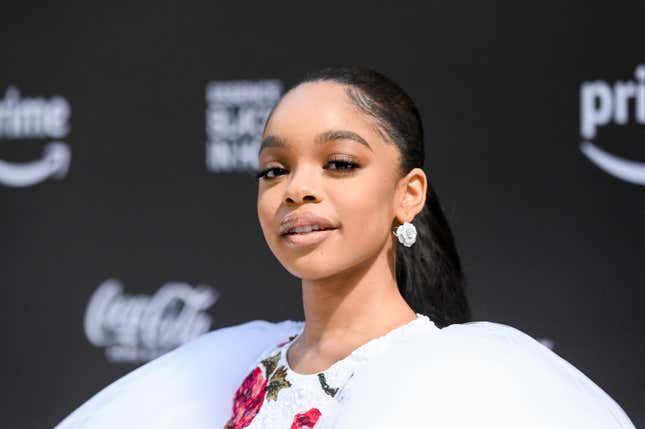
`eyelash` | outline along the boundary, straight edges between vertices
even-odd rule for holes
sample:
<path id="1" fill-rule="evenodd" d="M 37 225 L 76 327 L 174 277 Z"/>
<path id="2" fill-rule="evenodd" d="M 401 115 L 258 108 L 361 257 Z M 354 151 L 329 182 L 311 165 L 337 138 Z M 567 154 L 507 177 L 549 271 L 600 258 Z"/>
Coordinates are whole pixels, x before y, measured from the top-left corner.
<path id="1" fill-rule="evenodd" d="M 329 170 L 335 171 L 339 171 L 345 173 L 351 173 L 354 169 L 361 168 L 359 164 L 351 161 L 343 160 L 330 160 L 327 165 L 332 164 L 337 164 L 337 168 L 331 169 Z M 277 177 L 268 177 L 267 174 L 272 171 L 288 171 L 281 167 L 270 167 L 260 171 L 256 174 L 256 178 L 262 178 L 266 180 L 272 180 Z M 346 168 L 338 168 L 338 164 L 343 166 Z"/>

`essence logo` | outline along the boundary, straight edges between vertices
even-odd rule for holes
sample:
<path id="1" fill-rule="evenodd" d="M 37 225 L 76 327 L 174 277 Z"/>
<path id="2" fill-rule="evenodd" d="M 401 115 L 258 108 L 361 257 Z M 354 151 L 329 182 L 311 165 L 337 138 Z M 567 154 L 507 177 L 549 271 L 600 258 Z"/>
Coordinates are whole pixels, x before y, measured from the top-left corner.
<path id="1" fill-rule="evenodd" d="M 56 96 L 50 98 L 38 97 L 21 97 L 17 88 L 9 87 L 0 103 L 0 139 L 16 140 L 25 139 L 64 139 L 69 133 L 69 119 L 71 112 L 70 104 L 64 97 Z M 71 156 L 71 152 L 68 145 L 61 141 L 54 140 L 45 144 L 42 157 L 38 160 L 25 163 L 18 163 L 0 160 L 0 184 L 13 187 L 24 187 L 34 185 L 43 181 L 50 177 L 61 179 L 65 177 L 69 167 Z"/>
<path id="2" fill-rule="evenodd" d="M 601 149 L 591 142 L 597 135 L 598 128 L 611 123 L 619 125 L 626 125 L 632 123 L 645 124 L 645 65 L 641 64 L 635 68 L 635 80 L 618 81 L 613 84 L 600 80 L 582 83 L 580 90 L 580 131 L 582 139 L 580 149 L 593 163 L 606 172 L 622 180 L 639 185 L 645 185 L 645 163 L 619 157 Z"/>
<path id="3" fill-rule="evenodd" d="M 207 135 L 206 152 L 206 165 L 208 170 L 214 172 L 245 171 L 258 169 L 258 154 L 263 127 L 272 108 L 279 99 L 282 93 L 282 83 L 278 80 L 259 80 L 257 81 L 216 81 L 208 84 L 206 90 L 207 109 L 206 114 L 206 131 Z"/>
<path id="4" fill-rule="evenodd" d="M 194 288 L 188 284 L 175 282 L 166 283 L 153 296 L 143 295 L 129 295 L 124 292 L 122 283 L 115 279 L 109 279 L 101 284 L 93 293 L 85 313 L 84 327 L 87 338 L 95 347 L 104 347 L 107 360 L 113 362 L 139 363 L 153 359 L 210 330 L 213 319 L 205 312 L 219 299 L 219 293 L 209 286 L 201 285 Z"/>

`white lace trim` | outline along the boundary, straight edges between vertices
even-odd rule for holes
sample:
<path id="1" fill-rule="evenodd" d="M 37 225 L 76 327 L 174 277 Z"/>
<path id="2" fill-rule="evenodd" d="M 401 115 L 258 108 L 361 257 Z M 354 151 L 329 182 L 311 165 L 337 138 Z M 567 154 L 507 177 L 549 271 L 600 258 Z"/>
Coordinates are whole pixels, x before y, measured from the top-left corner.
<path id="1" fill-rule="evenodd" d="M 372 339 L 361 345 L 354 350 L 347 356 L 331 364 L 327 369 L 320 371 L 327 375 L 337 373 L 354 363 L 364 363 L 371 355 L 381 353 L 394 338 L 408 335 L 417 328 L 428 323 L 433 324 L 428 317 L 420 313 L 416 313 L 416 318 L 409 322 L 393 329 L 381 336 Z M 305 327 L 303 322 L 298 331 L 296 336 L 287 343 L 281 347 L 285 365 L 290 373 L 298 377 L 307 377 L 316 376 L 316 374 L 302 374 L 295 371 L 289 366 L 286 355 L 291 344 L 301 335 Z"/>

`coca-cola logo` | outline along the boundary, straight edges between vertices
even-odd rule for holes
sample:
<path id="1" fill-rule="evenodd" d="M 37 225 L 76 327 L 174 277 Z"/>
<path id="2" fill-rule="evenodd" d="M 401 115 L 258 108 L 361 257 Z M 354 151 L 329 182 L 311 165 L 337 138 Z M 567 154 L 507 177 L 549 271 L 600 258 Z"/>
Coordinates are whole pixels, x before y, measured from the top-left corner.
<path id="1" fill-rule="evenodd" d="M 138 363 L 153 359 L 210 330 L 213 319 L 206 312 L 218 299 L 219 293 L 210 286 L 200 285 L 193 287 L 189 284 L 178 282 L 165 283 L 154 295 L 131 295 L 124 293 L 124 288 L 120 280 L 110 279 L 104 282 L 94 291 L 85 313 L 84 327 L 87 338 L 95 346 L 105 348 L 106 357 L 109 361 Z"/>

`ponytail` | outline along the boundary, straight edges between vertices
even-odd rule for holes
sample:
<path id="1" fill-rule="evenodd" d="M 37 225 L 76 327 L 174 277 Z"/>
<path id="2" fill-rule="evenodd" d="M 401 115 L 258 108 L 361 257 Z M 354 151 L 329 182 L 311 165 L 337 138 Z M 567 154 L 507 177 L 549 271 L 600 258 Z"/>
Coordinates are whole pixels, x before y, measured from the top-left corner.
<path id="1" fill-rule="evenodd" d="M 465 281 L 462 271 L 460 259 L 457 252 L 452 232 L 441 208 L 437 194 L 428 181 L 428 190 L 424 207 L 412 222 L 417 230 L 417 241 L 410 247 L 397 245 L 396 266 L 396 278 L 400 293 L 414 311 L 428 316 L 437 326 L 444 327 L 454 323 L 462 323 L 470 320 L 470 310 L 464 289 Z"/>

